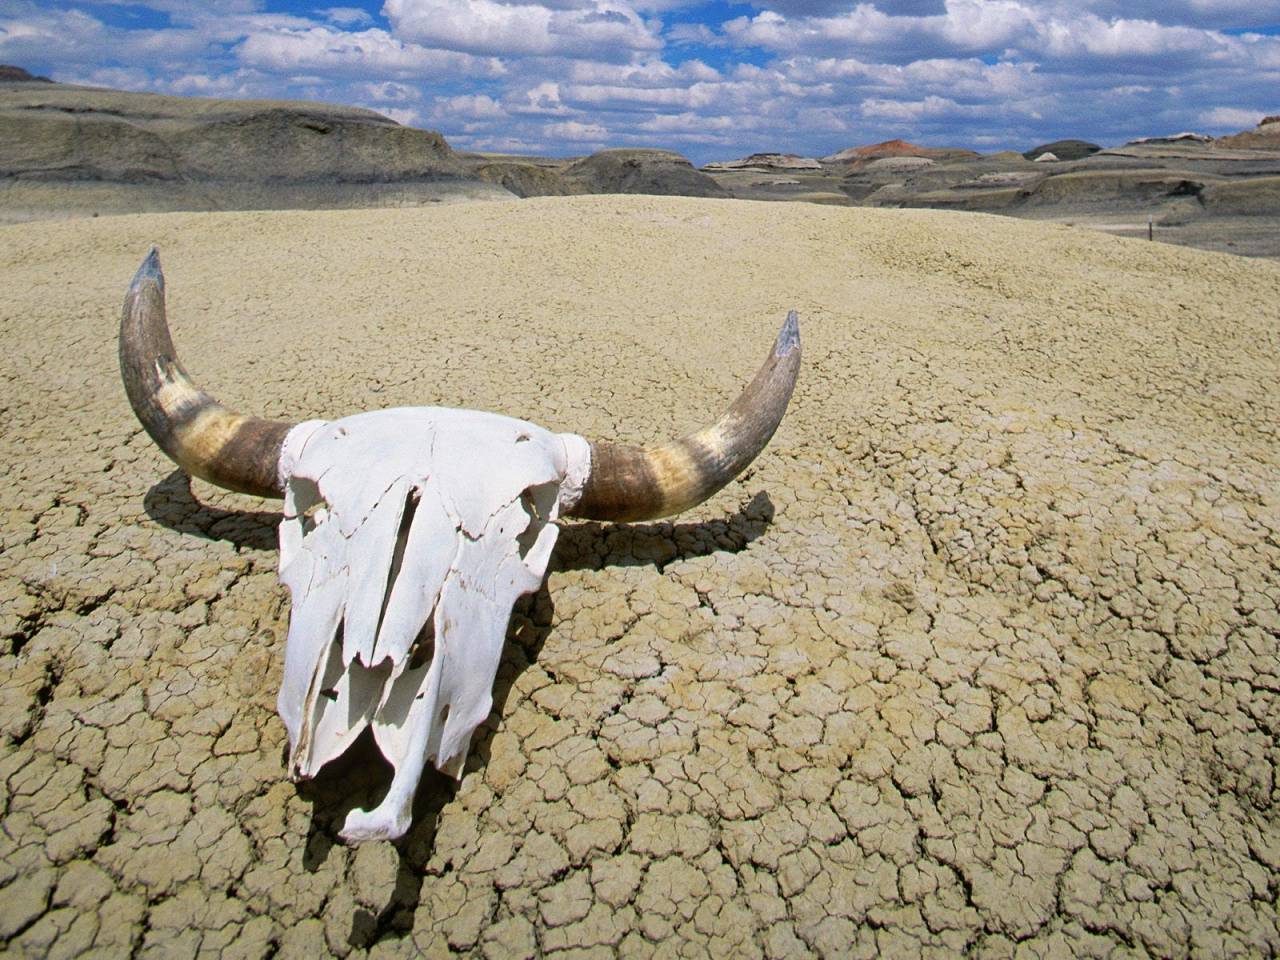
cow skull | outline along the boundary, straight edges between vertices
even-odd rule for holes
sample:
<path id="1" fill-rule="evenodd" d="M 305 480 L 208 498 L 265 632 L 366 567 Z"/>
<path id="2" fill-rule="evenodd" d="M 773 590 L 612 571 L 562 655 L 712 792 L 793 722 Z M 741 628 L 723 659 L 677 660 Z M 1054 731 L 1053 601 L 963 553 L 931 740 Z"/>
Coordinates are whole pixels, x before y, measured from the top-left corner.
<path id="1" fill-rule="evenodd" d="M 472 733 L 486 719 L 508 621 L 517 597 L 536 591 L 545 574 L 562 516 L 622 522 L 668 517 L 703 501 L 739 474 L 767 444 L 785 411 L 798 373 L 800 355 L 797 316 L 790 312 L 767 360 L 736 402 L 716 423 L 675 442 L 647 449 L 590 441 L 573 434 L 556 434 L 524 421 L 485 412 L 430 407 L 383 410 L 339 419 L 290 424 L 234 414 L 194 385 L 176 358 L 165 316 L 163 275 L 154 248 L 139 269 L 126 295 L 120 333 L 120 361 L 125 387 L 136 415 L 161 449 L 190 474 L 239 492 L 285 499 L 278 570 L 293 599 L 278 708 L 290 737 L 290 775 L 306 779 L 343 752 L 367 726 L 395 772 L 388 793 L 375 809 L 351 811 L 340 834 L 349 841 L 397 838 L 410 827 L 412 799 L 426 763 L 460 777 Z"/>

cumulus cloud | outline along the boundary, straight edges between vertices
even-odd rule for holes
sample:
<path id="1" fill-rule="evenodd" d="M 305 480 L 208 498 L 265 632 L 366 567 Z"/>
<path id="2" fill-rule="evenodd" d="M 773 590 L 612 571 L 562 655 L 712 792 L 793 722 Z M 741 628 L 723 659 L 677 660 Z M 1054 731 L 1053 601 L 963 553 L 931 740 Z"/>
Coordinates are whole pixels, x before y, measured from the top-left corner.
<path id="1" fill-rule="evenodd" d="M 665 32 L 664 37 L 670 43 L 678 46 L 694 44 L 713 47 L 722 47 L 728 45 L 728 39 L 705 24 L 699 23 L 679 23 L 673 25 Z"/>
<path id="2" fill-rule="evenodd" d="M 543 81 L 529 88 L 512 90 L 505 106 L 513 113 L 527 115 L 561 116 L 568 112 L 568 108 L 561 100 L 559 83 L 551 81 Z"/>
<path id="3" fill-rule="evenodd" d="M 373 22 L 372 16 L 364 9 L 349 7 L 333 7 L 316 11 L 319 15 L 329 22 L 342 27 L 365 26 Z"/>
<path id="4" fill-rule="evenodd" d="M 1104 19 L 1143 19 L 1166 24 L 1186 25 L 1215 30 L 1259 28 L 1273 28 L 1280 23 L 1280 0 L 1054 0 L 1046 3 L 1037 4 L 1063 17 L 1091 14 Z"/>
<path id="5" fill-rule="evenodd" d="M 502 56 L 582 56 L 608 60 L 628 55 L 633 50 L 657 50 L 662 44 L 655 32 L 629 5 L 609 0 L 596 0 L 562 9 L 546 4 L 496 2 L 492 0 L 387 0 L 383 10 L 398 35 L 421 44 L 472 53 Z"/>
<path id="6" fill-rule="evenodd" d="M 486 95 L 479 94 L 475 95 L 461 95 L 438 100 L 436 112 L 437 116 L 476 119 L 502 119 L 510 116 L 500 103 Z"/>
<path id="7" fill-rule="evenodd" d="M 259 31 L 247 36 L 238 48 L 238 57 L 245 65 L 271 72 L 294 73 L 302 71 L 323 72 L 336 76 L 418 76 L 439 70 L 494 75 L 503 72 L 499 61 L 451 51 L 432 49 L 397 39 L 386 31 L 379 29 L 351 32 L 325 26 L 312 26 L 305 29 Z"/>
<path id="8" fill-rule="evenodd" d="M 585 123 L 578 121 L 565 121 L 549 124 L 545 129 L 546 134 L 553 138 L 578 143 L 589 143 L 596 146 L 605 144 L 609 137 L 609 132 L 603 125 L 596 123 Z"/>
<path id="9" fill-rule="evenodd" d="M 1224 107 L 1220 106 L 1207 110 L 1201 114 L 1200 119 L 1201 125 L 1206 129 L 1212 131 L 1237 131 L 1254 127 L 1261 121 L 1262 117 L 1259 112 L 1230 107 Z"/>
<path id="10" fill-rule="evenodd" d="M 99 0 L 98 6 L 122 6 L 141 7 L 169 14 L 179 18 L 210 16 L 221 16 L 256 12 L 262 10 L 264 6 L 263 0 L 203 0 L 196 2 L 189 0 Z"/>
<path id="11" fill-rule="evenodd" d="M 1009 0 L 950 0 L 944 15 L 927 16 L 893 16 L 866 2 L 833 16 L 788 18 L 773 10 L 729 20 L 723 25 L 726 36 L 737 45 L 762 47 L 782 53 L 831 54 L 866 53 L 891 62 L 907 62 L 924 57 L 1001 51 L 1020 42 L 1034 31 L 1034 17 L 1023 4 Z"/>
<path id="12" fill-rule="evenodd" d="M 829 17 L 846 11 L 854 4 L 849 0 L 751 0 L 752 6 L 795 17 Z M 924 16 L 945 13 L 946 0 L 872 0 L 871 4 L 883 13 L 898 16 Z"/>
<path id="13" fill-rule="evenodd" d="M 354 95 L 363 99 L 378 103 L 405 103 L 419 101 L 422 97 L 421 89 L 416 85 L 392 81 L 381 81 L 379 82 L 363 82 L 352 84 L 350 89 Z"/>
<path id="14" fill-rule="evenodd" d="M 896 135 L 919 142 L 999 149 L 1077 135 L 1103 143 L 1191 128 L 1215 133 L 1250 127 L 1264 114 L 1280 112 L 1280 37 L 1249 30 L 1280 22 L 1280 0 L 746 0 L 713 4 L 685 0 L 385 0 L 378 20 L 359 6 L 315 7 L 307 17 L 276 12 L 276 0 L 145 0 L 126 15 L 87 0 L 0 0 L 0 59 L 61 79 L 127 88 L 207 95 L 309 98 L 371 106 L 403 122 L 432 126 L 462 149 L 580 153 L 597 145 L 674 145 L 698 162 L 772 149 L 816 155 Z M 142 5 L 165 16 L 133 16 Z"/>
<path id="15" fill-rule="evenodd" d="M 900 122 L 911 122 L 930 116 L 934 117 L 951 115 L 959 109 L 959 104 L 951 99 L 938 96 L 930 96 L 921 100 L 913 101 L 899 101 L 868 98 L 861 103 L 861 113 L 863 117 L 874 119 L 887 119 Z"/>

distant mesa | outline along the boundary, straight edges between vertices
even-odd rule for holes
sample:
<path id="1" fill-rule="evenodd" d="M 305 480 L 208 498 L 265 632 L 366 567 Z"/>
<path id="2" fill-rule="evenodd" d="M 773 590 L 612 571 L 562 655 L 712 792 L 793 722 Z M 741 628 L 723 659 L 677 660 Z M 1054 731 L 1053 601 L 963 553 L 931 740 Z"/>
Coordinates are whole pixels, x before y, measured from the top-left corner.
<path id="1" fill-rule="evenodd" d="M 688 159 L 675 151 L 643 148 L 606 149 L 582 158 L 558 159 L 532 156 L 457 154 L 473 175 L 501 186 L 522 198 L 541 196 L 617 193 L 726 197 L 731 195 L 712 178 L 696 170 Z"/>
<path id="2" fill-rule="evenodd" d="M 1189 131 L 1185 131 L 1173 135 L 1146 137 L 1130 140 L 1127 145 L 1191 144 L 1193 143 L 1208 144 L 1214 141 L 1213 137 Z"/>
<path id="3" fill-rule="evenodd" d="M 818 160 L 793 154 L 775 153 L 754 153 L 749 156 L 741 159 L 725 161 L 717 161 L 706 164 L 702 169 L 709 171 L 754 170 L 768 171 L 785 170 L 801 170 L 822 171 L 822 165 Z"/>
<path id="4" fill-rule="evenodd" d="M 989 162 L 1009 162 L 1017 165 L 1023 162 L 1027 159 L 1024 154 L 1014 150 L 1006 150 L 986 155 L 983 159 Z"/>
<path id="5" fill-rule="evenodd" d="M 1268 125 L 1275 124 L 1280 125 L 1280 115 L 1271 115 L 1263 118 L 1259 124 L 1259 128 Z"/>
<path id="6" fill-rule="evenodd" d="M 1039 145 L 1021 154 L 1028 160 L 1036 161 L 1041 159 L 1044 154 L 1051 154 L 1054 159 L 1062 161 L 1074 161 L 1083 159 L 1097 153 L 1102 149 L 1099 145 L 1080 139 L 1065 139 Z"/>
<path id="7" fill-rule="evenodd" d="M 27 70 L 17 66 L 0 64 L 0 82 L 20 82 L 53 83 L 49 78 L 30 74 Z"/>
<path id="8" fill-rule="evenodd" d="M 673 151 L 654 149 L 622 148 L 601 151 L 578 161 L 565 169 L 561 175 L 575 192 L 669 195 L 720 198 L 727 198 L 732 195 L 711 177 L 695 169 L 687 158 Z"/>
<path id="9" fill-rule="evenodd" d="M 938 161 L 927 157 L 917 156 L 889 156 L 872 160 L 866 163 L 863 168 L 866 172 L 885 173 L 917 171 L 936 165 Z"/>
<path id="10" fill-rule="evenodd" d="M 856 170 L 876 160 L 893 157 L 915 157 L 944 162 L 975 158 L 979 156 L 975 151 L 958 148 L 936 148 L 919 146 L 900 139 L 896 139 L 870 145 L 852 147 L 821 158 L 823 163 L 848 165 L 849 170 Z"/>

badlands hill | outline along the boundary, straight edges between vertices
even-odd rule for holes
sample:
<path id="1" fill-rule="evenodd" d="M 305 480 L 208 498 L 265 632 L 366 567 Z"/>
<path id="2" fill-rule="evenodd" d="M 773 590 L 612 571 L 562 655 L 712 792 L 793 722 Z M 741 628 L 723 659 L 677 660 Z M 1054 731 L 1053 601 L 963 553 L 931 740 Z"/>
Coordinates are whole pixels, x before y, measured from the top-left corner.
<path id="1" fill-rule="evenodd" d="M 123 92 L 58 84 L 0 81 L 0 199 L 10 220 L 47 213 L 115 213 L 150 210 L 318 207 L 392 204 L 500 195 L 505 192 L 468 175 L 440 134 L 404 127 L 370 110 L 307 102 L 203 99 Z"/>
<path id="2" fill-rule="evenodd" d="M 0 222 L 138 211 L 416 206 L 461 200 L 619 193 L 812 202 L 830 205 L 957 209 L 1063 222 L 1138 236 L 1251 255 L 1280 256 L 1280 122 L 1263 122 L 1253 131 L 1217 140 L 1189 135 L 1145 139 L 1105 150 L 1085 141 L 1064 138 L 1026 151 L 980 155 L 966 149 L 922 146 L 899 140 L 851 147 L 820 158 L 765 152 L 696 169 L 680 154 L 660 149 L 609 149 L 587 157 L 555 158 L 456 153 L 439 133 L 405 127 L 370 110 L 306 102 L 209 100 L 112 91 L 51 83 L 17 68 L 0 69 Z"/>
<path id="3" fill-rule="evenodd" d="M 1083 140 L 1067 139 L 1042 144 L 1028 151 L 981 155 L 957 149 L 921 147 L 901 140 L 850 148 L 808 163 L 793 162 L 788 169 L 770 168 L 744 160 L 710 164 L 704 169 L 736 197 L 765 200 L 802 200 L 838 205 L 959 209 L 1088 226 L 1123 235 L 1147 236 L 1149 228 L 1161 240 L 1243 254 L 1280 257 L 1280 121 L 1271 121 L 1243 134 L 1216 139 L 1186 135 L 1146 139 L 1105 149 Z"/>
<path id="4" fill-rule="evenodd" d="M 1062 226 L 961 213 L 612 195 L 374 210 L 140 215 L 0 227 L 0 384 L 0 517 L 0 951 L 15 956 L 525 957 L 538 955 L 788 957 L 1265 957 L 1280 954 L 1280 391 L 1280 264 L 1124 240 Z M 290 420 L 408 404 L 469 405 L 619 442 L 659 442 L 718 416 L 757 368 L 788 308 L 799 310 L 804 356 L 798 387 L 777 435 L 746 475 L 697 509 L 663 524 L 564 523 L 545 588 L 516 608 L 488 721 L 477 733 L 461 783 L 427 777 L 404 842 L 346 848 L 335 837 L 347 811 L 379 798 L 390 775 L 366 744 L 307 784 L 286 780 L 284 728 L 275 711 L 290 605 L 276 578 L 278 506 L 188 483 L 138 427 L 120 387 L 115 341 L 124 289 L 151 243 L 161 246 L 175 345 L 197 382 L 237 410 Z"/>
<path id="5" fill-rule="evenodd" d="M 37 81 L 24 71 L 13 68 L 0 81 L 0 222 L 49 216 L 175 210 L 413 206 L 447 201 L 608 192 L 725 197 L 729 193 L 678 154 L 660 150 L 607 151 L 579 160 L 555 161 L 456 154 L 438 132 L 405 127 L 371 110 L 310 102 L 201 99 L 115 91 Z"/>

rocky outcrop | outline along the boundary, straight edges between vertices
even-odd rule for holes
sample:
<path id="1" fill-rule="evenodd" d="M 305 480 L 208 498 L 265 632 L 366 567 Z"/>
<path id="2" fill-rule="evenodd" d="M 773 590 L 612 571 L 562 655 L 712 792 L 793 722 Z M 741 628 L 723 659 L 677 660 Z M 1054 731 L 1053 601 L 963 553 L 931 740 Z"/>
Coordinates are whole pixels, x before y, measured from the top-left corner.
<path id="1" fill-rule="evenodd" d="M 1063 139 L 1039 145 L 1023 153 L 1023 157 L 1029 160 L 1035 160 L 1047 153 L 1053 154 L 1058 160 L 1069 161 L 1079 160 L 1092 155 L 1103 149 L 1098 145 L 1081 139 Z"/>
<path id="2" fill-rule="evenodd" d="M 686 158 L 676 152 L 664 150 L 627 148 L 604 150 L 576 162 L 564 171 L 563 178 L 575 192 L 668 195 L 699 197 L 726 198 L 731 195 L 712 178 L 696 170 Z"/>
<path id="3" fill-rule="evenodd" d="M 937 161 L 926 157 L 907 156 L 899 157 L 884 157 L 868 162 L 862 169 L 869 173 L 891 173 L 914 172 L 936 165 Z"/>
<path id="4" fill-rule="evenodd" d="M 465 171 L 440 133 L 406 127 L 370 110 L 308 102 L 202 99 L 102 90 L 75 86 L 22 84 L 0 89 L 0 176 L 42 180 L 147 181 L 239 181 L 297 183 L 322 181 L 345 183 L 392 182 L 427 178 L 459 179 Z"/>
<path id="5" fill-rule="evenodd" d="M 471 174 L 483 180 L 497 185 L 521 198 L 540 196 L 558 196 L 579 194 L 587 192 L 581 185 L 568 182 L 561 174 L 561 170 L 569 164 L 541 162 L 541 158 L 491 158 L 473 155 L 463 158 Z"/>
<path id="6" fill-rule="evenodd" d="M 1260 149 L 1280 151 L 1280 116 L 1268 116 L 1263 119 L 1255 129 L 1220 138 L 1215 142 L 1221 147 L 1241 149 Z"/>
<path id="7" fill-rule="evenodd" d="M 0 85 L 0 188 L 10 212 L 30 206 L 34 212 L 123 212 L 170 209 L 234 209 L 409 205 L 448 198 L 510 196 L 506 190 L 470 176 L 439 132 L 408 128 L 370 110 L 309 102 L 201 99 L 115 91 L 57 84 L 17 83 Z"/>
<path id="8" fill-rule="evenodd" d="M 27 83 L 31 82 L 46 83 L 52 83 L 50 79 L 46 77 L 33 75 L 23 68 L 13 65 L 0 64 L 0 83 Z"/>
<path id="9" fill-rule="evenodd" d="M 1174 134 L 1138 138 L 1127 142 L 1131 145 L 1146 145 L 1180 143 L 1198 143 L 1207 144 L 1212 143 L 1214 138 L 1206 135 L 1188 131 Z"/>
<path id="10" fill-rule="evenodd" d="M 706 164 L 703 169 L 707 171 L 755 170 L 770 172 L 777 171 L 822 171 L 822 165 L 818 160 L 793 154 L 771 153 L 755 153 L 745 158 L 727 161 L 717 161 Z"/>
<path id="11" fill-rule="evenodd" d="M 968 149 L 922 147 L 900 139 L 895 139 L 871 145 L 852 147 L 821 158 L 823 163 L 847 165 L 851 169 L 857 169 L 875 160 L 892 157 L 920 157 L 945 162 L 979 157 L 977 153 Z"/>

